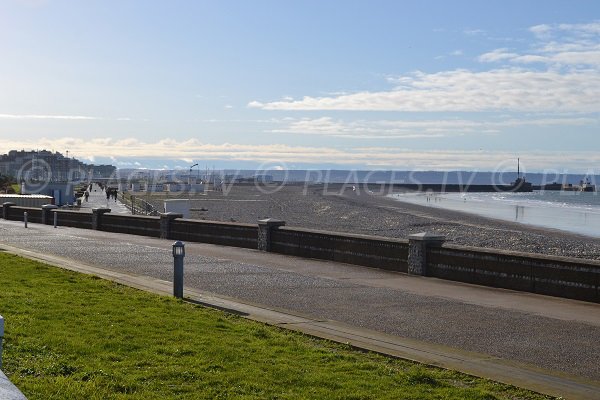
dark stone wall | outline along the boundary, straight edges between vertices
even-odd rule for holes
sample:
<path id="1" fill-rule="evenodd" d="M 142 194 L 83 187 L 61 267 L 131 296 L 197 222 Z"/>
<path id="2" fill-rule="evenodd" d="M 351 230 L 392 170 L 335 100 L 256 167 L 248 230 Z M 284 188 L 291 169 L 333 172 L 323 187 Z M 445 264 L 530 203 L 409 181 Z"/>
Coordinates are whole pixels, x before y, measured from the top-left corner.
<path id="1" fill-rule="evenodd" d="M 408 242 L 404 240 L 374 237 L 363 235 L 354 235 L 287 227 L 281 227 L 271 231 L 271 252 L 295 256 L 320 259 L 379 268 L 402 272 L 407 272 Z"/>
<path id="2" fill-rule="evenodd" d="M 427 248 L 427 276 L 481 285 L 522 291 L 594 302 L 600 302 L 600 262 L 589 260 L 583 260 L 561 257 L 554 257 L 507 251 L 491 250 L 449 245 L 438 248 Z"/>
<path id="3" fill-rule="evenodd" d="M 144 216 L 134 216 L 105 213 L 100 218 L 99 230 L 118 233 L 122 233 L 154 237 L 160 237 L 160 217 Z"/>
<path id="4" fill-rule="evenodd" d="M 88 229 L 92 229 L 92 214 L 77 211 L 61 210 L 56 210 L 57 216 L 58 226 L 65 226 L 79 228 Z"/>
<path id="5" fill-rule="evenodd" d="M 13 220 L 20 221 L 24 221 L 24 212 L 28 212 L 28 223 L 42 223 L 42 209 L 34 207 L 10 206 L 9 212 L 8 219 Z"/>
<path id="6" fill-rule="evenodd" d="M 230 246 L 246 248 L 257 249 L 258 245 L 258 229 L 257 225 L 249 224 L 220 222 L 183 219 L 176 219 L 171 222 L 170 231 L 170 235 L 172 239 L 177 240 L 190 241 Z"/>

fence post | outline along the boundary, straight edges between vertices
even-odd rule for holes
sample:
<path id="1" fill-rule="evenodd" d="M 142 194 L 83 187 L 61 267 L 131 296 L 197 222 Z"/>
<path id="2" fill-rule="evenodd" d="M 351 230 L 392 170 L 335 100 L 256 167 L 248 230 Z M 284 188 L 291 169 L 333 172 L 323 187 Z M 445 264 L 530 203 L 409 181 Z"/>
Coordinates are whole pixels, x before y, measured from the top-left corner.
<path id="1" fill-rule="evenodd" d="M 50 225 L 52 220 L 50 217 L 53 210 L 58 208 L 58 206 L 50 204 L 44 204 L 46 205 L 42 205 L 42 224 Z"/>
<path id="2" fill-rule="evenodd" d="M 4 202 L 3 205 L 2 214 L 2 218 L 6 220 L 8 220 L 9 219 L 10 207 L 15 206 L 16 204 L 12 202 Z"/>
<path id="3" fill-rule="evenodd" d="M 28 212 L 25 211 L 23 215 L 24 227 L 24 228 L 28 228 Z"/>
<path id="4" fill-rule="evenodd" d="M 100 208 L 93 208 L 92 211 L 93 215 L 92 216 L 92 229 L 95 230 L 101 230 L 101 222 L 102 216 L 103 214 L 111 212 L 111 208 L 98 207 Z"/>
<path id="5" fill-rule="evenodd" d="M 269 252 L 271 251 L 271 236 L 272 230 L 285 225 L 285 221 L 270 218 L 266 219 L 258 220 L 258 250 Z"/>
<path id="6" fill-rule="evenodd" d="M 409 244 L 408 267 L 408 274 L 426 276 L 427 274 L 427 261 L 426 256 L 428 247 L 439 247 L 445 242 L 445 236 L 428 233 L 423 232 L 423 233 L 414 234 L 408 236 Z"/>
<path id="7" fill-rule="evenodd" d="M 184 214 L 172 212 L 165 213 L 160 213 L 160 239 L 171 239 L 171 229 L 172 221 L 178 218 L 182 218 Z"/>

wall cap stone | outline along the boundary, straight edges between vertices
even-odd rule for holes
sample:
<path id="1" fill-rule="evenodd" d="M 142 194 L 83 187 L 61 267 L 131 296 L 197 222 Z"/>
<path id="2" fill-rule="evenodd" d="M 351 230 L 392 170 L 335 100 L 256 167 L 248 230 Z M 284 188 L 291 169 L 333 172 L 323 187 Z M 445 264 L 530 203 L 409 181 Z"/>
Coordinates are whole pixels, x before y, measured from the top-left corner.
<path id="1" fill-rule="evenodd" d="M 183 218 L 183 214 L 182 213 L 172 212 L 168 212 L 166 213 L 159 213 L 159 216 L 162 218 L 168 218 L 172 219 L 179 218 Z"/>
<path id="2" fill-rule="evenodd" d="M 425 232 L 420 232 L 422 233 L 413 234 L 409 235 L 408 238 L 410 240 L 427 241 L 431 241 L 433 242 L 438 241 L 442 241 L 442 242 L 446 240 L 446 237 L 443 235 L 439 235 L 431 233 Z"/>
<path id="3" fill-rule="evenodd" d="M 258 220 L 258 224 L 261 225 L 266 225 L 270 227 L 280 226 L 284 226 L 285 225 L 285 221 L 272 218 L 266 218 L 268 219 L 264 219 Z"/>
<path id="4" fill-rule="evenodd" d="M 97 208 L 92 208 L 92 212 L 95 213 L 106 213 L 111 212 L 111 209 L 109 208 L 103 207 L 99 207 Z"/>

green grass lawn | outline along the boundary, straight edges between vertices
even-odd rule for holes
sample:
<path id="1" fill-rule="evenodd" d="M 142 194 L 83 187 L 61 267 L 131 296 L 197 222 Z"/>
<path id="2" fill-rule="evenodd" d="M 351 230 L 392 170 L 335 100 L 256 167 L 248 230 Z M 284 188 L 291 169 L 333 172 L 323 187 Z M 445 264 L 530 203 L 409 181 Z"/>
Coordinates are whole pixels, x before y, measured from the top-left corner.
<path id="1" fill-rule="evenodd" d="M 0 252 L 0 312 L 6 319 L 4 371 L 29 399 L 227 399 L 503 399 L 541 399 L 546 397 L 520 389 L 450 371 L 354 350 L 350 347 L 269 326 L 219 311 L 148 293 L 96 278 L 63 270 Z"/>

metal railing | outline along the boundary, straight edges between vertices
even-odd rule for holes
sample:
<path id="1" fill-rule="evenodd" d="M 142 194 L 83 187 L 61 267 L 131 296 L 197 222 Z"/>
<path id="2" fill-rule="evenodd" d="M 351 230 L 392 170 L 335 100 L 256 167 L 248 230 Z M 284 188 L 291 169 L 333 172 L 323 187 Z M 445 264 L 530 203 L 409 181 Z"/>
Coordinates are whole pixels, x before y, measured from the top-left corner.
<path id="1" fill-rule="evenodd" d="M 121 193 L 121 199 L 123 204 L 131 211 L 132 215 L 141 215 L 158 216 L 160 212 L 150 203 L 133 195 L 128 195 L 125 193 Z"/>

